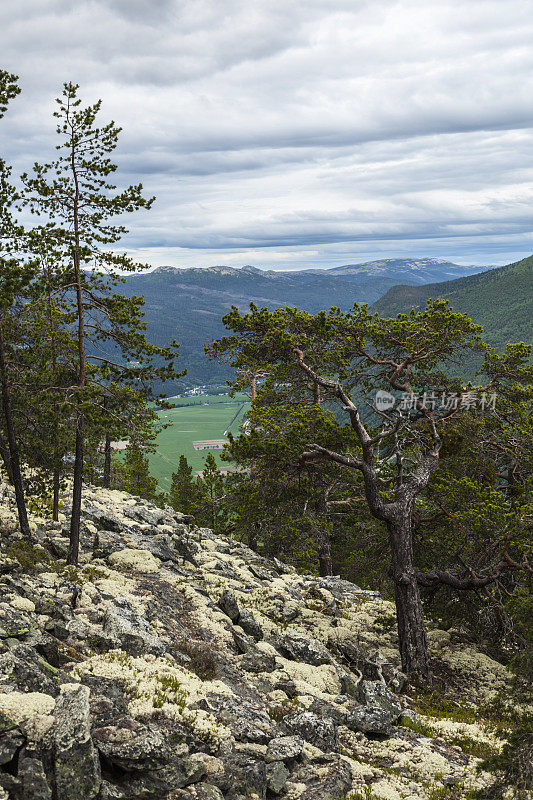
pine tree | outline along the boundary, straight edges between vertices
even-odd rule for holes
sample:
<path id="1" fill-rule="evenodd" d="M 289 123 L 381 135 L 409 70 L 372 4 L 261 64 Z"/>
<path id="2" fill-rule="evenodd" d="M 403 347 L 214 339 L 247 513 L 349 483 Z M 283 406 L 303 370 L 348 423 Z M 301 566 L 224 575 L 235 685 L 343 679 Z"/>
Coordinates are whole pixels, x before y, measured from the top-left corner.
<path id="1" fill-rule="evenodd" d="M 120 129 L 112 122 L 98 128 L 96 123 L 101 101 L 83 108 L 78 97 L 78 85 L 67 83 L 54 116 L 58 119 L 57 132 L 61 138 L 57 159 L 46 165 L 35 164 L 32 176 L 22 175 L 25 188 L 24 201 L 34 213 L 45 216 L 47 221 L 34 229 L 33 244 L 35 251 L 54 255 L 53 293 L 71 303 L 75 317 L 77 355 L 75 380 L 70 390 L 70 402 L 74 405 L 75 450 L 68 564 L 77 564 L 78 557 L 85 440 L 90 434 L 87 428 L 90 415 L 97 409 L 101 419 L 113 419 L 126 427 L 134 425 L 135 409 L 122 402 L 124 395 L 115 387 L 127 385 L 146 398 L 151 398 L 151 384 L 155 378 L 162 380 L 178 376 L 173 367 L 177 345 L 159 349 L 147 342 L 143 332 L 146 327 L 142 315 L 143 298 L 127 298 L 113 291 L 121 279 L 116 270 L 129 271 L 141 268 L 125 255 L 112 252 L 108 247 L 117 243 L 127 231 L 124 227 L 113 223 L 116 216 L 152 206 L 153 198 L 143 198 L 141 183 L 119 191 L 109 178 L 117 169 L 110 156 L 117 146 Z"/>
<path id="2" fill-rule="evenodd" d="M 168 501 L 172 508 L 185 514 L 196 516 L 200 510 L 203 503 L 201 487 L 199 481 L 193 477 L 193 471 L 185 455 L 180 455 L 178 470 L 172 474 L 172 478 Z"/>
<path id="3" fill-rule="evenodd" d="M 400 653 L 404 671 L 425 681 L 431 677 L 425 624 L 413 547 L 413 518 L 416 500 L 426 487 L 438 466 L 442 440 L 439 431 L 454 412 L 453 408 L 440 411 L 430 399 L 462 388 L 458 380 L 444 370 L 463 354 L 484 349 L 480 329 L 464 315 L 454 313 L 445 301 L 429 302 L 424 311 L 390 320 L 369 313 L 366 306 L 356 306 L 346 314 L 335 308 L 313 315 L 297 309 L 279 309 L 273 312 L 251 304 L 249 313 L 242 315 L 236 307 L 222 320 L 233 333 L 212 344 L 210 353 L 221 357 L 230 352 L 237 369 L 242 365 L 241 353 L 268 373 L 270 383 L 285 407 L 295 403 L 310 403 L 320 408 L 317 398 L 337 406 L 349 423 L 350 435 L 334 450 L 325 439 L 317 441 L 309 429 L 298 463 L 310 465 L 326 462 L 338 465 L 350 475 L 361 475 L 365 500 L 373 518 L 385 524 L 388 535 L 396 605 Z M 360 405 L 361 397 L 375 397 L 376 390 L 383 389 L 403 394 L 412 404 L 406 411 L 379 415 L 376 430 L 363 420 Z"/>
<path id="4" fill-rule="evenodd" d="M 117 488 L 134 495 L 150 500 L 155 500 L 157 495 L 157 479 L 150 475 L 149 464 L 149 460 L 143 448 L 138 442 L 133 441 L 126 447 L 124 461 L 115 463 L 115 480 Z"/>
<path id="5" fill-rule="evenodd" d="M 219 519 L 221 515 L 221 501 L 224 495 L 224 477 L 213 454 L 209 452 L 206 458 L 201 477 L 201 485 L 204 497 L 202 517 L 213 531 L 217 531 Z"/>
<path id="6" fill-rule="evenodd" d="M 24 339 L 22 335 L 19 316 L 21 310 L 20 302 L 29 290 L 34 271 L 32 266 L 21 264 L 14 254 L 18 251 L 23 233 L 22 229 L 15 221 L 12 214 L 13 206 L 18 197 L 16 191 L 10 183 L 10 169 L 0 157 L 0 387 L 2 400 L 3 426 L 5 437 L 0 432 L 0 449 L 8 476 L 14 487 L 20 528 L 23 535 L 30 538 L 30 534 L 20 462 L 20 449 L 13 405 L 14 394 L 13 385 L 16 381 L 15 366 L 14 350 L 24 347 Z M 16 76 L 0 69 L 0 120 L 4 115 L 8 104 L 20 91 Z"/>

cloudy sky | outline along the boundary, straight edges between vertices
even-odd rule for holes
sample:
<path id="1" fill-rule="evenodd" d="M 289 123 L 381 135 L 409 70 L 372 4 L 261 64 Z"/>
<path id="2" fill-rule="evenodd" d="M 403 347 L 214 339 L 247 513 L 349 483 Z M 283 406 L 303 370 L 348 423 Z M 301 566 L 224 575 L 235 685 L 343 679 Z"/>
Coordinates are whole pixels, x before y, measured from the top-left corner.
<path id="1" fill-rule="evenodd" d="M 2 153 L 19 172 L 52 155 L 54 143 L 53 100 L 65 79 L 80 83 L 84 101 L 103 99 L 102 121 L 112 118 L 124 127 L 118 153 L 120 182 L 142 181 L 148 192 L 158 197 L 152 211 L 128 220 L 131 232 L 123 244 L 132 254 L 153 265 L 201 266 L 224 264 L 290 269 L 351 263 L 382 257 L 439 256 L 465 263 L 502 264 L 533 253 L 533 15 L 529 0 L 257 0 L 5 0 L 0 5 L 0 65 L 19 74 L 23 94 L 13 102 L 0 130 Z"/>

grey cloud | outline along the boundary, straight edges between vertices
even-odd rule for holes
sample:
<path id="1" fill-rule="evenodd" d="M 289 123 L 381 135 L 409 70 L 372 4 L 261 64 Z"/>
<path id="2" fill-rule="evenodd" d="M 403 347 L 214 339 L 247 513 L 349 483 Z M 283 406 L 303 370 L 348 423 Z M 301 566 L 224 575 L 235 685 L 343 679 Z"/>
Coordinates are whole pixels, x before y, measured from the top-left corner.
<path id="1" fill-rule="evenodd" d="M 122 181 L 140 181 L 159 198 L 150 215 L 135 215 L 124 243 L 133 250 L 149 250 L 156 264 L 160 256 L 182 265 L 188 253 L 216 259 L 216 254 L 258 251 L 269 265 L 283 252 L 291 265 L 305 264 L 306 252 L 313 263 L 354 254 L 390 253 L 391 242 L 421 252 L 456 257 L 499 253 L 506 238 L 510 253 L 531 248 L 533 81 L 532 23 L 529 0 L 441 0 L 438 4 L 420 0 L 247 0 L 23 0 L 11 4 L 0 32 L 3 66 L 20 73 L 23 92 L 2 122 L 2 152 L 19 171 L 52 156 L 54 140 L 51 108 L 64 80 L 80 81 L 86 102 L 103 97 L 103 119 L 114 118 L 125 127 L 118 154 Z"/>

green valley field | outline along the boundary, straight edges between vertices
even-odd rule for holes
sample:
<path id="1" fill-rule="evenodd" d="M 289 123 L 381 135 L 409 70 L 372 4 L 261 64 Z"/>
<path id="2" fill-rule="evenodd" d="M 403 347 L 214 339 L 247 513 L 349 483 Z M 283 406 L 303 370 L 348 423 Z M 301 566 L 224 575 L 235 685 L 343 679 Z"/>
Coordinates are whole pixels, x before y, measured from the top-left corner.
<path id="1" fill-rule="evenodd" d="M 200 471 L 203 467 L 208 451 L 196 451 L 193 447 L 192 441 L 225 438 L 223 433 L 229 429 L 233 434 L 237 434 L 249 404 L 247 396 L 239 395 L 233 398 L 222 395 L 189 397 L 172 400 L 175 405 L 173 409 L 160 411 L 160 416 L 163 421 L 172 423 L 160 433 L 156 441 L 156 450 L 149 456 L 151 474 L 158 479 L 160 490 L 167 491 L 170 487 L 171 475 L 177 469 L 180 455 L 185 454 L 194 471 Z M 216 456 L 220 456 L 220 451 L 213 451 Z"/>

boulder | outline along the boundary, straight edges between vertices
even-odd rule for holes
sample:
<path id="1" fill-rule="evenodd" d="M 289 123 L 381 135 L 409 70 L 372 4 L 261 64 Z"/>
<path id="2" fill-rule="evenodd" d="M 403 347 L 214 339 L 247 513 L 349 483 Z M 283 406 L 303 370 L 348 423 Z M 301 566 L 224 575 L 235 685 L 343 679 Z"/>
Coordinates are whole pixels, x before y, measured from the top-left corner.
<path id="1" fill-rule="evenodd" d="M 303 739 L 324 752 L 330 752 L 338 750 L 338 735 L 337 726 L 332 719 L 324 719 L 309 711 L 299 712 L 286 716 L 283 721 L 284 727 L 294 734 L 301 736 Z"/>
<path id="2" fill-rule="evenodd" d="M 126 771 L 155 769 L 170 761 L 172 754 L 172 750 L 161 731 L 154 726 L 148 727 L 126 715 L 114 724 L 92 730 L 93 741 L 98 749 L 110 763 Z"/>
<path id="3" fill-rule="evenodd" d="M 285 657 L 295 661 L 299 661 L 316 666 L 333 662 L 329 652 L 321 643 L 314 639 L 309 639 L 298 632 L 294 630 L 290 630 L 283 637 L 277 637 L 274 643 L 279 652 Z"/>
<path id="4" fill-rule="evenodd" d="M 248 609 L 241 609 L 238 623 L 245 633 L 252 637 L 256 642 L 262 640 L 264 635 L 262 629 Z"/>
<path id="5" fill-rule="evenodd" d="M 288 769 L 282 761 L 277 761 L 267 764 L 266 769 L 266 781 L 267 789 L 274 794 L 277 795 L 281 792 L 285 785 L 290 774 Z"/>
<path id="6" fill-rule="evenodd" d="M 241 659 L 241 668 L 247 672 L 254 673 L 273 672 L 276 668 L 276 661 L 274 656 L 255 649 L 255 650 L 247 652 Z"/>
<path id="7" fill-rule="evenodd" d="M 134 773 L 124 781 L 124 787 L 127 791 L 125 797 L 129 800 L 162 800 L 162 798 L 171 798 L 174 791 L 191 785 L 201 781 L 205 774 L 205 766 L 200 762 L 187 758 L 175 760 L 170 764 L 160 768 L 147 771 Z"/>
<path id="8" fill-rule="evenodd" d="M 383 684 L 378 682 L 363 680 L 359 685 L 358 689 L 359 699 L 361 703 L 369 708 L 379 708 L 390 713 L 393 718 L 397 719 L 401 713 L 402 708 L 398 698 Z"/>
<path id="9" fill-rule="evenodd" d="M 98 755 L 90 736 L 89 688 L 85 686 L 76 684 L 67 684 L 62 686 L 55 708 L 56 727 L 54 733 L 54 760 L 57 800 L 91 800 L 97 797 L 100 789 L 101 777 Z"/>
<path id="10" fill-rule="evenodd" d="M 12 761 L 19 750 L 24 745 L 26 738 L 22 731 L 17 727 L 15 727 L 13 722 L 13 727 L 9 730 L 4 730 L 0 735 L 0 766 L 8 764 Z M 1 716 L 5 718 L 7 716 L 2 713 Z"/>
<path id="11" fill-rule="evenodd" d="M 263 707 L 242 700 L 237 697 L 211 694 L 205 703 L 197 704 L 214 714 L 219 721 L 228 726 L 236 740 L 242 742 L 250 742 L 260 744 L 266 744 L 278 734 L 277 729 Z"/>
<path id="12" fill-rule="evenodd" d="M 22 797 L 26 800 L 52 800 L 52 792 L 48 782 L 42 762 L 36 758 L 26 756 L 20 759 L 18 770 L 18 776 L 22 785 Z"/>
<path id="13" fill-rule="evenodd" d="M 266 795 L 267 784 L 266 765 L 261 758 L 245 753 L 237 752 L 228 758 L 225 765 L 226 769 L 225 780 L 221 788 L 224 795 L 229 800 L 235 800 L 241 796 L 248 798 L 254 794 L 263 800 Z"/>
<path id="14" fill-rule="evenodd" d="M 337 800 L 344 800 L 350 796 L 349 792 L 352 787 L 351 771 L 348 762 L 338 759 L 325 768 L 320 764 L 311 764 L 304 767 L 291 779 L 307 787 L 300 795 L 300 800 Z"/>
<path id="15" fill-rule="evenodd" d="M 268 745 L 266 756 L 267 763 L 279 761 L 290 761 L 299 757 L 302 753 L 304 745 L 303 738 L 296 736 L 282 736 L 271 740 Z"/>
<path id="16" fill-rule="evenodd" d="M 234 594 L 230 590 L 225 590 L 222 594 L 218 602 L 218 605 L 223 612 L 230 618 L 232 622 L 237 623 L 239 619 L 240 613 L 238 604 Z"/>
<path id="17" fill-rule="evenodd" d="M 16 643 L 9 651 L 0 656 L 0 684 L 7 689 L 28 692 L 37 692 L 57 696 L 60 689 L 60 682 L 68 680 L 66 675 L 45 662 L 31 646 L 23 643 Z"/>
<path id="18" fill-rule="evenodd" d="M 125 600 L 121 601 L 116 600 L 114 604 L 108 608 L 104 617 L 103 628 L 105 634 L 120 643 L 120 648 L 132 656 L 137 656 L 147 653 L 162 655 L 166 650 L 165 645 L 151 633 L 148 623 L 135 612 Z"/>

